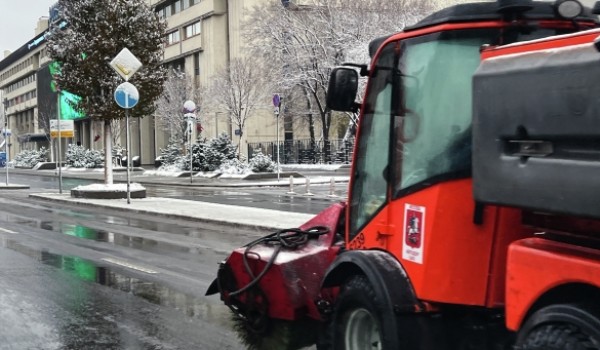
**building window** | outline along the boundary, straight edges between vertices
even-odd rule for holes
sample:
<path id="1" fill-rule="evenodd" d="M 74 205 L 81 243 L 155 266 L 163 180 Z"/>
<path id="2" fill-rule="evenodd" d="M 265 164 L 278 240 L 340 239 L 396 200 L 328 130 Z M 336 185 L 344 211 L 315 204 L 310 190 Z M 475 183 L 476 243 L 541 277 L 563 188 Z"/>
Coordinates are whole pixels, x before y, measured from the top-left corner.
<path id="1" fill-rule="evenodd" d="M 201 33 L 201 22 L 199 21 L 185 27 L 185 37 L 186 39 L 199 34 Z"/>
<path id="2" fill-rule="evenodd" d="M 167 45 L 171 45 L 176 43 L 180 41 L 180 39 L 179 30 L 173 32 L 168 34 L 166 38 L 167 38 Z"/>

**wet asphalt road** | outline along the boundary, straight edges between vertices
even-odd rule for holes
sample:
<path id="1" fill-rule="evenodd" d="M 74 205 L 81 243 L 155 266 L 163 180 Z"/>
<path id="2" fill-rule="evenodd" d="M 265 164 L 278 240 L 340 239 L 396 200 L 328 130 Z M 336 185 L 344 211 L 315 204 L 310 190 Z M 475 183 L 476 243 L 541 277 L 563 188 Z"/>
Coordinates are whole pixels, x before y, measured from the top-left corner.
<path id="1" fill-rule="evenodd" d="M 215 275 L 218 264 L 231 250 L 267 233 L 235 230 L 223 226 L 171 220 L 140 214 L 93 210 L 35 201 L 26 197 L 27 191 L 5 191 L 0 198 L 0 349 L 242 349 L 229 320 L 229 311 L 216 296 L 205 297 L 204 293 Z"/>

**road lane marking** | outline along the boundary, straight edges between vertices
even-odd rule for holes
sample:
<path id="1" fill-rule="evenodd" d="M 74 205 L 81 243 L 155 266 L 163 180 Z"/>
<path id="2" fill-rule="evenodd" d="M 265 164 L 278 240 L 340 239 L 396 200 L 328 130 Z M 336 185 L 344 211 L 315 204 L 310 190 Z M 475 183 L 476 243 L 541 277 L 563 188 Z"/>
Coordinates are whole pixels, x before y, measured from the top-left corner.
<path id="1" fill-rule="evenodd" d="M 159 272 L 153 270 L 131 264 L 124 261 L 120 261 L 115 259 L 109 258 L 102 258 L 101 260 L 120 266 L 139 271 L 144 272 L 150 274 L 155 274 Z"/>
<path id="2" fill-rule="evenodd" d="M 5 229 L 0 227 L 0 231 L 3 232 L 11 234 L 17 234 L 19 233 L 11 230 Z"/>

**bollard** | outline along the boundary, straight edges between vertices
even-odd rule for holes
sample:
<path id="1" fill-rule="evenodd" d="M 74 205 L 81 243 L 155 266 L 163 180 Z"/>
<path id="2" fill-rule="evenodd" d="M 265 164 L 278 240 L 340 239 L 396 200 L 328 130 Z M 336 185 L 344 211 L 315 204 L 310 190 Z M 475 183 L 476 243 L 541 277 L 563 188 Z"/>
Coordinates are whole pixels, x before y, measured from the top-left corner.
<path id="1" fill-rule="evenodd" d="M 327 197 L 335 198 L 339 197 L 335 194 L 335 179 L 332 177 L 331 176 L 329 190 L 329 195 L 328 193 Z"/>
<path id="2" fill-rule="evenodd" d="M 294 191 L 294 182 L 293 175 L 290 175 L 289 184 L 289 192 L 288 190 L 287 194 L 297 194 Z"/>
<path id="3" fill-rule="evenodd" d="M 306 196 L 312 196 L 315 195 L 310 192 L 310 180 L 307 176 L 306 181 L 306 192 L 303 194 Z"/>

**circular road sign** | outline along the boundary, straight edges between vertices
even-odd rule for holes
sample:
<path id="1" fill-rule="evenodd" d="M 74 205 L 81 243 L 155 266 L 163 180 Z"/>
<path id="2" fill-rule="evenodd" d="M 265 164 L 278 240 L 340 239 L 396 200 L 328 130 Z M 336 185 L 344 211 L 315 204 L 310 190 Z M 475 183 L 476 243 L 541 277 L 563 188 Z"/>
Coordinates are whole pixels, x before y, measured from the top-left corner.
<path id="1" fill-rule="evenodd" d="M 117 104 L 122 108 L 128 109 L 134 107 L 138 103 L 139 99 L 139 93 L 136 87 L 132 83 L 126 82 L 119 85 L 116 89 L 114 94 L 114 98 Z"/>

